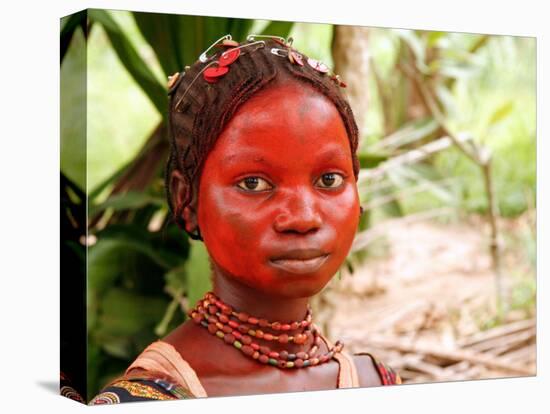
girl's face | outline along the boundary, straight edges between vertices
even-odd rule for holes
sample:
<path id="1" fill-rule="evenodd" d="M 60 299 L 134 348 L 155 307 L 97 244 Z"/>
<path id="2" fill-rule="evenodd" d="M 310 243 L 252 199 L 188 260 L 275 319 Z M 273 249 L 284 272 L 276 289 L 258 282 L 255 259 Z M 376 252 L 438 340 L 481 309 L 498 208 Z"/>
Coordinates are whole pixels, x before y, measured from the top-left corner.
<path id="1" fill-rule="evenodd" d="M 338 270 L 350 249 L 359 220 L 359 200 L 353 171 L 350 145 L 341 116 L 331 101 L 308 85 L 290 82 L 260 91 L 240 107 L 224 129 L 205 162 L 199 185 L 198 222 L 204 241 L 216 271 L 264 293 L 284 297 L 297 297 L 312 296 L 321 290 Z"/>

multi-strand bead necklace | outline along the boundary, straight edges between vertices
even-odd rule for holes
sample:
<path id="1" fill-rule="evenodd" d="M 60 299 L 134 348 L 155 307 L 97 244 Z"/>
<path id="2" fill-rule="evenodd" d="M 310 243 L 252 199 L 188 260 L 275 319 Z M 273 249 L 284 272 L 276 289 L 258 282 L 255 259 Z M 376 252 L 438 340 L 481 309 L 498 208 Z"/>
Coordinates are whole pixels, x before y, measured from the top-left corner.
<path id="1" fill-rule="evenodd" d="M 267 364 L 281 368 L 303 368 L 324 363 L 330 360 L 334 354 L 341 351 L 344 344 L 339 340 L 324 354 L 317 354 L 322 340 L 319 332 L 312 322 L 312 312 L 309 306 L 304 320 L 287 323 L 271 322 L 266 319 L 253 317 L 244 312 L 237 312 L 230 306 L 221 301 L 214 293 L 209 292 L 188 313 L 194 322 L 202 326 L 229 345 L 233 346 L 247 356 L 263 364 Z M 293 343 L 301 345 L 313 338 L 311 346 L 307 351 L 292 353 L 285 350 L 279 351 L 273 351 L 266 345 L 261 345 L 252 338 L 260 339 L 267 342 L 274 341 L 282 344 Z"/>

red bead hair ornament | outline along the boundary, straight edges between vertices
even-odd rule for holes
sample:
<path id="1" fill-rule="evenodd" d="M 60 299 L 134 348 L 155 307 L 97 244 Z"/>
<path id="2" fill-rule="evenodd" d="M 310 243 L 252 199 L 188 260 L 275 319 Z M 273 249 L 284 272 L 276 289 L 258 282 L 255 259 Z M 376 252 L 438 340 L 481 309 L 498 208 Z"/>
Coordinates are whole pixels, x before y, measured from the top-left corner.
<path id="1" fill-rule="evenodd" d="M 255 45 L 261 47 L 265 47 L 265 41 L 255 39 L 261 37 L 270 39 L 283 47 L 281 48 L 272 48 L 271 53 L 278 56 L 287 58 L 292 64 L 304 67 L 304 58 L 299 52 L 292 48 L 293 38 L 289 36 L 288 40 L 278 36 L 268 35 L 260 35 L 252 34 L 247 37 L 247 43 L 242 45 L 237 42 L 228 34 L 220 38 L 205 50 L 199 57 L 199 61 L 207 64 L 197 75 L 180 98 L 175 107 L 178 108 L 189 87 L 193 84 L 197 77 L 201 74 L 206 82 L 213 84 L 217 82 L 229 72 L 231 64 L 238 60 L 242 49 Z M 308 65 L 321 74 L 325 74 L 330 73 L 330 79 L 341 87 L 347 87 L 346 83 L 341 80 L 339 76 L 333 73 L 325 63 L 309 57 L 307 60 Z M 208 57 L 208 52 L 215 47 L 220 48 L 227 48 L 221 54 L 217 60 L 213 60 L 215 55 Z M 181 76 L 174 76 L 169 78 L 169 89 L 173 88 Z"/>

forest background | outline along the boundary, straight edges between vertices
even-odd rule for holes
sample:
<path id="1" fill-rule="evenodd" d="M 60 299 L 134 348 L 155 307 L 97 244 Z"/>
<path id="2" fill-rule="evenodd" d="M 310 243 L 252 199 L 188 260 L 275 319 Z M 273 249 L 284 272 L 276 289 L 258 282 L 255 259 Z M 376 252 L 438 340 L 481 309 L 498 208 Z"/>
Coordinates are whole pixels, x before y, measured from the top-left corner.
<path id="1" fill-rule="evenodd" d="M 93 395 L 112 377 L 119 374 L 143 348 L 185 320 L 185 312 L 209 287 L 207 255 L 201 243 L 192 243 L 168 220 L 162 177 L 168 146 L 166 125 L 166 78 L 194 61 L 215 40 L 228 33 L 241 42 L 252 32 L 294 37 L 294 47 L 326 63 L 348 83 L 346 90 L 361 129 L 360 157 L 362 168 L 359 185 L 362 204 L 367 210 L 345 267 L 315 302 L 318 319 L 331 339 L 345 338 L 348 349 L 373 349 L 401 372 L 406 383 L 533 374 L 535 369 L 536 165 L 536 46 L 534 38 L 235 19 L 92 10 L 61 20 L 62 125 L 61 152 L 62 192 L 66 212 L 81 208 L 88 196 L 88 236 L 76 235 L 71 245 L 83 261 L 88 247 L 87 302 L 88 364 L 87 395 Z M 80 86 L 83 54 L 87 55 L 87 97 Z M 77 102 L 87 98 L 87 116 L 83 118 Z M 345 315 L 372 315 L 353 322 Z"/>

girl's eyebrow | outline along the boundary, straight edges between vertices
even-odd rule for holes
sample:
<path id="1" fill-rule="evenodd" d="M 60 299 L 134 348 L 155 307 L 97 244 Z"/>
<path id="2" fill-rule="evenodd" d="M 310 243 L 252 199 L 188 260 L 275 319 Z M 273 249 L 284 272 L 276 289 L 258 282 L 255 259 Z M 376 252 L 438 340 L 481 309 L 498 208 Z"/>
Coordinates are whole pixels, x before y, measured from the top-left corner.
<path id="1" fill-rule="evenodd" d="M 229 165 L 241 162 L 250 162 L 263 164 L 270 167 L 274 164 L 271 163 L 262 156 L 244 152 L 227 155 L 223 159 L 224 164 L 229 164 Z M 350 154 L 339 146 L 331 146 L 316 157 L 316 161 L 323 163 L 338 159 L 351 162 L 351 154 Z"/>
<path id="2" fill-rule="evenodd" d="M 224 164 L 234 164 L 240 162 L 246 161 L 251 162 L 264 164 L 268 166 L 272 165 L 271 163 L 261 156 L 255 156 L 248 153 L 237 153 L 235 154 L 231 154 L 223 158 Z"/>
<path id="3" fill-rule="evenodd" d="M 351 163 L 351 154 L 341 148 L 342 147 L 331 146 L 329 149 L 321 153 L 317 158 L 318 161 L 323 162 L 328 162 L 334 159 L 340 159 L 348 161 L 348 159 Z"/>

